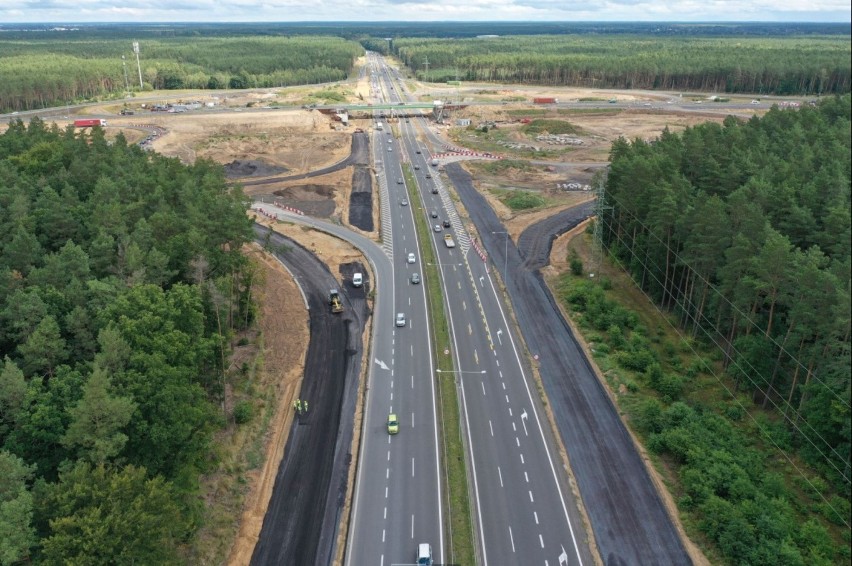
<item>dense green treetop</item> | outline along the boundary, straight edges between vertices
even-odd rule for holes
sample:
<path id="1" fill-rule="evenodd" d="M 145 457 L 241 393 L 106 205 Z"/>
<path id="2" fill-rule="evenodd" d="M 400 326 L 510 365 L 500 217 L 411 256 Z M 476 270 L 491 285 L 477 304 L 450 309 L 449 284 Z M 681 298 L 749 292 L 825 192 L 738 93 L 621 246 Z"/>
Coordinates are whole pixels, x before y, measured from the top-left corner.
<path id="1" fill-rule="evenodd" d="M 732 377 L 765 408 L 774 408 L 789 426 L 791 437 L 803 456 L 828 476 L 838 492 L 850 497 L 850 391 L 852 327 L 850 323 L 850 269 L 852 265 L 852 224 L 850 220 L 852 165 L 850 121 L 852 96 L 824 99 L 818 107 L 795 110 L 772 109 L 767 115 L 744 122 L 729 117 L 723 125 L 708 122 L 677 135 L 666 132 L 654 142 L 620 140 L 612 146 L 612 164 L 607 184 L 607 203 L 613 207 L 603 218 L 605 239 L 612 251 L 627 264 L 636 279 L 656 300 L 679 316 L 685 328 L 718 347 Z"/>
<path id="2" fill-rule="evenodd" d="M 141 74 L 146 88 L 165 89 L 208 89 L 274 87 L 335 81 L 345 79 L 364 50 L 358 43 L 335 37 L 255 37 L 161 38 L 141 41 Z M 21 110 L 66 104 L 72 101 L 124 92 L 127 83 L 131 88 L 139 89 L 139 68 L 129 40 L 79 38 L 68 41 L 50 41 L 39 38 L 16 40 L 0 38 L 0 111 Z"/>
<path id="3" fill-rule="evenodd" d="M 4 516 L 0 564 L 26 557 L 37 563 L 172 563 L 178 546 L 196 526 L 198 477 L 208 460 L 212 433 L 220 425 L 227 338 L 237 324 L 251 323 L 252 309 L 243 280 L 246 261 L 240 249 L 253 235 L 241 191 L 227 184 L 220 166 L 203 160 L 189 166 L 127 144 L 121 135 L 110 144 L 98 127 L 89 134 L 49 127 L 36 118 L 28 126 L 16 120 L 0 138 L 0 469 L 18 470 L 0 491 L 0 515 Z"/>
<path id="4" fill-rule="evenodd" d="M 433 38 L 402 38 L 394 40 L 393 48 L 406 65 L 420 77 L 430 81 L 461 80 L 577 86 L 597 88 L 631 88 L 787 95 L 794 94 L 839 94 L 849 92 L 852 81 L 850 39 L 836 36 L 767 38 L 763 37 L 690 37 L 610 35 L 548 35 L 475 38 L 452 40 Z M 427 60 L 430 74 L 424 75 Z"/>

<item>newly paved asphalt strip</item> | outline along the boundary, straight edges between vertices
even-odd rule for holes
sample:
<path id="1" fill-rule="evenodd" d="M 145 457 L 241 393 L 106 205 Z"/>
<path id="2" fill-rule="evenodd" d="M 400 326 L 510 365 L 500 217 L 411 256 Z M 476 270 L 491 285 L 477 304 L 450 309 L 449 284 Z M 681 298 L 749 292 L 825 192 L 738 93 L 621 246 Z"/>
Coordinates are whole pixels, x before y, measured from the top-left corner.
<path id="1" fill-rule="evenodd" d="M 331 563 L 340 515 L 345 501 L 347 473 L 352 461 L 350 450 L 362 354 L 361 338 L 368 313 L 364 290 L 339 285 L 338 280 L 318 258 L 294 241 L 273 233 L 268 242 L 277 248 L 276 256 L 286 264 L 305 293 L 310 309 L 310 341 L 305 363 L 305 372 L 298 398 L 308 402 L 308 410 L 295 416 L 260 535 L 250 563 L 257 565 L 315 565 Z M 346 308 L 343 314 L 332 314 L 326 302 L 330 288 L 338 288 Z M 259 243 L 265 241 L 267 229 L 256 225 L 255 229 Z M 295 295 L 292 300 L 301 302 L 301 297 Z"/>
<path id="2" fill-rule="evenodd" d="M 505 229 L 486 201 L 474 188 L 469 174 L 455 163 L 444 168 L 476 226 L 494 266 L 510 273 L 507 286 L 516 317 L 529 350 L 537 357 L 545 390 L 589 516 L 601 556 L 607 565 L 690 564 L 690 560 L 635 447 L 613 404 L 595 375 L 566 322 L 562 318 L 538 271 L 531 271 L 523 267 L 524 260 L 513 243 L 505 240 Z M 576 219 L 578 223 L 588 212 L 579 210 Z"/>

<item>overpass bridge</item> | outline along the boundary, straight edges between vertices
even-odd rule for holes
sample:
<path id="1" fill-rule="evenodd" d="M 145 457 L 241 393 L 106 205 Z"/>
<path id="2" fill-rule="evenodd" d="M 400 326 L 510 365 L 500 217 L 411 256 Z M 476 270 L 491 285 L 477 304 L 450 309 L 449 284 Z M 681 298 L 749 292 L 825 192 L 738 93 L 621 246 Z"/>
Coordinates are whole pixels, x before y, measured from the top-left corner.
<path id="1" fill-rule="evenodd" d="M 408 102 L 392 104 L 348 104 L 344 103 L 332 105 L 319 105 L 305 106 L 304 108 L 317 110 L 324 113 L 333 113 L 346 112 L 351 116 L 362 118 L 371 117 L 374 112 L 379 111 L 383 116 L 387 113 L 391 118 L 406 117 L 416 117 L 431 112 L 438 121 L 442 118 L 444 111 L 468 107 L 467 103 L 459 104 Z"/>

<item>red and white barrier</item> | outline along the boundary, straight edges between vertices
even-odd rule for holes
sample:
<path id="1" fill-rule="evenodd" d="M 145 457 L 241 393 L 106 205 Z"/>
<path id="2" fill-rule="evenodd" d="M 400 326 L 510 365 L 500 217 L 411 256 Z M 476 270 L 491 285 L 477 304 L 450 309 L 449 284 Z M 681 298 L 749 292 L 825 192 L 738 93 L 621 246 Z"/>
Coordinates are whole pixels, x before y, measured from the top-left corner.
<path id="1" fill-rule="evenodd" d="M 475 238 L 471 238 L 471 243 L 474 250 L 480 257 L 484 261 L 482 262 L 487 262 L 487 254 L 478 244 Z M 488 269 L 487 267 L 486 265 L 486 269 Z"/>

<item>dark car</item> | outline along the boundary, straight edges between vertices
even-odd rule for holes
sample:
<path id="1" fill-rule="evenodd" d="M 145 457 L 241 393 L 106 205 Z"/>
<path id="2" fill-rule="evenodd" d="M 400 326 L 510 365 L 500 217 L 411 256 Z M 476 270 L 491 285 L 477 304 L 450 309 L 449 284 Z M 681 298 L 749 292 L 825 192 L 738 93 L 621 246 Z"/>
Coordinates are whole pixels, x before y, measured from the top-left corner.
<path id="1" fill-rule="evenodd" d="M 451 224 L 449 220 L 445 219 L 444 221 L 443 219 L 443 226 L 446 228 L 450 228 L 451 226 Z"/>

